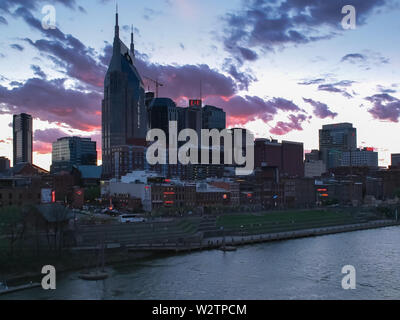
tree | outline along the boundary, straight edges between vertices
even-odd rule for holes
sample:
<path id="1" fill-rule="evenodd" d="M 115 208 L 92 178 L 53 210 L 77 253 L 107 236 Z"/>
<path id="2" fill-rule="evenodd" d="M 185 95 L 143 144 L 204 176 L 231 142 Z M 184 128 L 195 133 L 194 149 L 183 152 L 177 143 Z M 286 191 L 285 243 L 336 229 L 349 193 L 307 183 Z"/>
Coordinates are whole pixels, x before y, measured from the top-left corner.
<path id="1" fill-rule="evenodd" d="M 98 186 L 93 186 L 95 187 L 90 187 L 86 189 L 85 190 L 85 201 L 94 202 L 98 197 L 99 199 L 101 194 L 100 187 Z"/>
<path id="2" fill-rule="evenodd" d="M 13 257 L 16 242 L 21 239 L 23 235 L 25 230 L 25 226 L 23 222 L 23 216 L 21 208 L 13 206 L 0 209 L 0 238 L 6 239 L 9 245 L 9 254 Z"/>

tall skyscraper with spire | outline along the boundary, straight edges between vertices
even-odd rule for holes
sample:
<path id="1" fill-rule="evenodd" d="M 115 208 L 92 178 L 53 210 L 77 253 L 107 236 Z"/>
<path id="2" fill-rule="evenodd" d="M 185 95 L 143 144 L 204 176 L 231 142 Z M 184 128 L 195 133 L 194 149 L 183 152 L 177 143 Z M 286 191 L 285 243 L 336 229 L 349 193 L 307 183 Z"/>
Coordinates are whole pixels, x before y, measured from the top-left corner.
<path id="1" fill-rule="evenodd" d="M 116 18 L 115 33 L 113 45 L 113 52 L 109 67 L 104 80 L 104 98 L 102 102 L 102 151 L 103 173 L 103 177 L 111 177 L 113 174 L 112 157 L 111 148 L 115 146 L 126 145 L 129 140 L 136 139 L 145 139 L 147 131 L 147 114 L 145 104 L 145 91 L 142 79 L 135 66 L 135 56 L 133 38 L 133 26 L 131 33 L 131 40 L 130 49 L 119 39 L 118 9 L 117 7 Z"/>

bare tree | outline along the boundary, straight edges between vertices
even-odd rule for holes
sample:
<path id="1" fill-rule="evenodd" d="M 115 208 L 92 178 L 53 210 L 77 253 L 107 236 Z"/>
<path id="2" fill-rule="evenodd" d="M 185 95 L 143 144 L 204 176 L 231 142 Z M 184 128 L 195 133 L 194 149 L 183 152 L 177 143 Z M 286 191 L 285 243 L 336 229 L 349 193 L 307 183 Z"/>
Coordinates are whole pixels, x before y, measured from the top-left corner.
<path id="1" fill-rule="evenodd" d="M 25 229 L 24 221 L 23 220 L 23 216 L 20 208 L 16 207 L 7 207 L 0 209 L 0 237 L 7 240 L 9 245 L 9 252 L 10 256 L 14 256 L 15 245 L 19 239 L 21 239 L 24 233 Z"/>

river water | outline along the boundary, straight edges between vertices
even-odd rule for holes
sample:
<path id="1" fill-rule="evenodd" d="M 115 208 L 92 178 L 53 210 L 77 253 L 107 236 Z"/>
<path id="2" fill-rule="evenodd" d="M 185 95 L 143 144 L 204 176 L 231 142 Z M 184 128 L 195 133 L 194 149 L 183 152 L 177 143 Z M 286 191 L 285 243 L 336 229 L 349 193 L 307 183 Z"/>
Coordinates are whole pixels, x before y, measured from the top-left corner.
<path id="1" fill-rule="evenodd" d="M 57 279 L 57 289 L 53 291 L 46 291 L 40 288 L 32 289 L 4 296 L 1 299 L 192 299 L 400 299 L 400 227 L 385 228 L 259 244 L 240 247 L 236 252 L 204 251 L 150 259 L 109 267 L 110 277 L 105 281 L 90 282 L 79 279 L 77 272 L 60 275 Z M 341 280 L 345 276 L 341 272 L 343 265 L 353 265 L 356 270 L 356 290 L 342 290 Z"/>

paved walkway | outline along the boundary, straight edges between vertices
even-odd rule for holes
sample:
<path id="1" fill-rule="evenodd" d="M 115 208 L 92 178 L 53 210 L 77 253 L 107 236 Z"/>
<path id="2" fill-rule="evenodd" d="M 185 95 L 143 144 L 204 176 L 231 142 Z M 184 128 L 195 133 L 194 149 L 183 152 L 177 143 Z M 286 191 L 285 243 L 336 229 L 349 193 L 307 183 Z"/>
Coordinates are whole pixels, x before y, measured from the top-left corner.
<path id="1" fill-rule="evenodd" d="M 290 239 L 338 233 L 376 228 L 399 225 L 399 222 L 392 220 L 378 220 L 365 223 L 361 223 L 355 224 L 327 227 L 307 229 L 292 231 L 254 235 L 240 236 L 225 236 L 225 244 L 235 246 L 271 241 Z M 154 244 L 134 244 L 125 246 L 130 250 L 135 251 L 176 251 L 176 252 L 219 248 L 224 243 L 224 237 L 220 237 L 204 238 L 201 242 L 193 243 L 167 243 L 169 242 Z"/>

